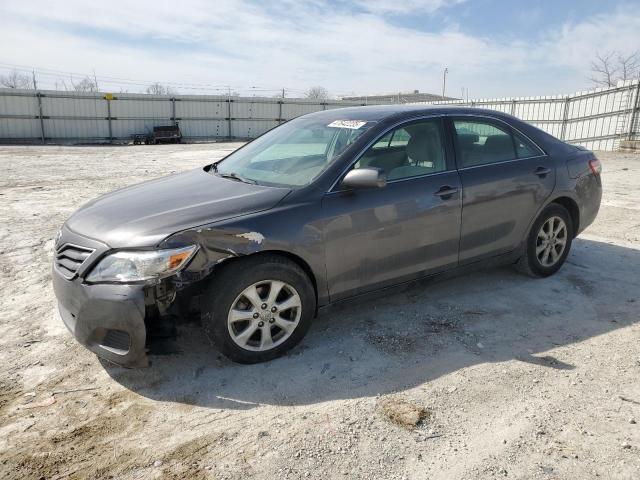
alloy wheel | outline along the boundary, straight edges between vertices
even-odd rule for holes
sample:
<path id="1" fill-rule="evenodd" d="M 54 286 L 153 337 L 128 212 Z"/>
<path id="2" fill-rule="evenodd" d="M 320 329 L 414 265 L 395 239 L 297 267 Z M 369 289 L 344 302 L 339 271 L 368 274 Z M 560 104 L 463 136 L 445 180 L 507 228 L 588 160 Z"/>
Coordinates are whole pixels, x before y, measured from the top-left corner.
<path id="1" fill-rule="evenodd" d="M 227 322 L 229 332 L 232 339 L 239 347 L 252 351 L 266 351 L 274 348 L 286 341 L 292 334 L 300 321 L 302 310 L 302 304 L 300 296 L 294 287 L 285 282 L 274 280 L 265 280 L 253 284 L 243 290 L 235 299 L 228 313 Z"/>
<path id="2" fill-rule="evenodd" d="M 556 264 L 563 254 L 565 250 L 567 242 L 567 227 L 565 222 L 560 216 L 552 216 L 545 221 L 539 230 L 536 241 L 536 256 L 541 265 L 545 267 L 551 267 Z"/>

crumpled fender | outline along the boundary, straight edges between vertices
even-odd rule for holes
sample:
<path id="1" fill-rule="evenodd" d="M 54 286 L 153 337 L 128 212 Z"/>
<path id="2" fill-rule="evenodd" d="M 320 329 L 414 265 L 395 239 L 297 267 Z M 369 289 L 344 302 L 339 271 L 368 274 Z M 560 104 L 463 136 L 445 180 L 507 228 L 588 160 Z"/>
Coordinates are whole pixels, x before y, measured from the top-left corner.
<path id="1" fill-rule="evenodd" d="M 197 244 L 200 248 L 190 264 L 174 278 L 174 283 L 178 288 L 204 279 L 209 276 L 218 265 L 230 259 L 268 251 L 281 252 L 295 256 L 305 264 L 313 277 L 318 296 L 318 305 L 328 304 L 328 295 L 324 257 L 324 246 L 322 240 L 322 230 L 317 223 L 312 220 L 294 229 L 295 223 L 286 217 L 296 213 L 287 208 L 281 214 L 272 210 L 261 215 L 252 215 L 238 218 L 230 221 L 197 227 L 174 234 L 163 241 L 159 246 L 164 249 L 189 244 Z"/>

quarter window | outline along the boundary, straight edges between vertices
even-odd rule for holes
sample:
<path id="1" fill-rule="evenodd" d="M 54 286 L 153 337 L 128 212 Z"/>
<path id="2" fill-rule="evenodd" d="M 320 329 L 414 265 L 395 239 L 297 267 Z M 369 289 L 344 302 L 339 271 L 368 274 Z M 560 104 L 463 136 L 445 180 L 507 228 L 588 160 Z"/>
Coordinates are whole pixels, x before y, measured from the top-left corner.
<path id="1" fill-rule="evenodd" d="M 532 144 L 526 139 L 521 135 L 514 131 L 514 137 L 516 152 L 518 158 L 527 158 L 541 155 L 542 153 L 539 148 Z"/>
<path id="2" fill-rule="evenodd" d="M 436 119 L 412 123 L 396 129 L 382 137 L 359 159 L 354 168 L 376 167 L 384 170 L 388 180 L 407 178 L 445 171 L 446 164 L 441 121 Z"/>

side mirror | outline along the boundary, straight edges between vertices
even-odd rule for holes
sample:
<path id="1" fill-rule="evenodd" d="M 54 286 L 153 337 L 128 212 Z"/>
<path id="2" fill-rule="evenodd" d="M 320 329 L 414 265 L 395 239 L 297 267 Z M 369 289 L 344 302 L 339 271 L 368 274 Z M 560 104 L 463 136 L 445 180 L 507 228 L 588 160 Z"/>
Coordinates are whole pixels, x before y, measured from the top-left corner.
<path id="1" fill-rule="evenodd" d="M 366 168 L 353 169 L 346 174 L 341 183 L 341 186 L 352 189 L 367 188 L 380 188 L 386 186 L 386 175 L 382 169 L 368 167 Z"/>

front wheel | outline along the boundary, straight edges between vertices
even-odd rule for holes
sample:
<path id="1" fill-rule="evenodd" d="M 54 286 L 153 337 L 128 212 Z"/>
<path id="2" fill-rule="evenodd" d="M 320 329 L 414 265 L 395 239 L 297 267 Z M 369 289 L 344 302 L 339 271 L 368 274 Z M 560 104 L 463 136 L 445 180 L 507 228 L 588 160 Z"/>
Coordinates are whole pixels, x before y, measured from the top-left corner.
<path id="1" fill-rule="evenodd" d="M 311 282 L 303 270 L 293 262 L 278 256 L 259 255 L 229 262 L 216 273 L 206 292 L 203 304 L 203 327 L 208 337 L 225 356 L 240 363 L 256 363 L 266 361 L 281 355 L 299 342 L 309 328 L 315 312 L 315 295 Z"/>
<path id="2" fill-rule="evenodd" d="M 525 254 L 518 260 L 517 267 L 521 272 L 534 277 L 547 277 L 558 271 L 566 260 L 571 247 L 573 236 L 573 225 L 568 211 L 561 205 L 553 203 L 544 209 L 534 224 L 527 239 Z"/>

